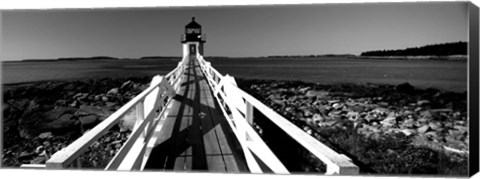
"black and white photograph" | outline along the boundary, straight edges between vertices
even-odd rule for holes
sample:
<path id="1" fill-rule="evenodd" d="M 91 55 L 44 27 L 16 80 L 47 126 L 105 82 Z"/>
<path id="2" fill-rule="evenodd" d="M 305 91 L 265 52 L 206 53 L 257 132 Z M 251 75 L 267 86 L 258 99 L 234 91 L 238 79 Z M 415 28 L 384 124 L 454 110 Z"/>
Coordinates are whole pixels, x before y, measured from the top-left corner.
<path id="1" fill-rule="evenodd" d="M 1 10 L 1 146 L 1 168 L 13 169 L 19 172 L 35 170 L 126 171 L 130 172 L 298 175 L 469 177 L 478 171 L 478 105 L 478 84 L 478 6 L 468 1 L 445 2 L 390 2 L 193 6 L 24 9 Z"/>

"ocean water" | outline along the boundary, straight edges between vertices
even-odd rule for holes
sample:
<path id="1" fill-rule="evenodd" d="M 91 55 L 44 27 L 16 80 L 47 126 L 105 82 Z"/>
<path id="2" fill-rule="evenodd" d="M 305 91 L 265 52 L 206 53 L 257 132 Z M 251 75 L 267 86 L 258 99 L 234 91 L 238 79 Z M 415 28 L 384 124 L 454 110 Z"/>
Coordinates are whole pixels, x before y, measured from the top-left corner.
<path id="1" fill-rule="evenodd" d="M 322 58 L 278 58 L 274 59 L 258 58 L 216 58 L 208 59 L 217 70 L 223 74 L 229 74 L 237 78 L 258 79 L 294 80 L 327 84 L 338 83 L 373 83 L 396 84 L 407 82 L 417 87 L 424 88 L 432 87 L 451 91 L 462 92 L 467 89 L 467 61 L 451 61 L 372 59 L 355 59 L 335 57 L 326 57 Z M 179 59 L 149 59 L 145 60 L 107 60 L 85 61 L 59 61 L 37 62 L 2 62 L 2 84 L 8 84 L 48 80 L 60 80 L 94 78 L 140 76 L 152 76 L 156 74 L 164 75 L 176 67 Z"/>
<path id="2" fill-rule="evenodd" d="M 467 61 L 445 61 L 423 60 L 362 59 L 332 57 L 323 59 L 313 58 L 281 59 L 258 60 L 250 59 L 219 59 L 211 60 L 212 65 L 223 74 L 229 74 L 235 77 L 251 79 L 272 79 L 295 80 L 327 84 L 344 83 L 355 83 L 360 84 L 371 83 L 398 84 L 407 82 L 417 87 L 423 88 L 427 88 L 431 87 L 451 91 L 462 92 L 467 90 Z"/>
<path id="3" fill-rule="evenodd" d="M 164 59 L 160 60 L 152 59 L 148 59 L 144 60 L 97 60 L 63 61 L 53 61 L 5 62 L 2 63 L 2 84 L 9 84 L 49 80 L 59 80 L 82 79 L 95 79 L 109 77 L 113 78 L 118 77 L 143 76 L 152 76 L 156 74 L 166 74 L 177 66 L 179 59 Z"/>

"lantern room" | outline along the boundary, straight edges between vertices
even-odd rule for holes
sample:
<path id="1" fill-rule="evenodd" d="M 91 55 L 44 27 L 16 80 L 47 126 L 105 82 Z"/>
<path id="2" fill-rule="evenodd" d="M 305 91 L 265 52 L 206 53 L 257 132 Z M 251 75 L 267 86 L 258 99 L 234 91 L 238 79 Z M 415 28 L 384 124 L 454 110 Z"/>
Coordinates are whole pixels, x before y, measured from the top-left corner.
<path id="1" fill-rule="evenodd" d="M 203 44 L 206 42 L 205 37 L 201 30 L 201 25 L 199 24 L 195 21 L 195 17 L 192 17 L 192 21 L 185 26 L 185 34 L 182 35 L 182 39 L 181 41 L 183 45 L 183 54 L 184 56 L 191 55 L 203 55 Z"/>

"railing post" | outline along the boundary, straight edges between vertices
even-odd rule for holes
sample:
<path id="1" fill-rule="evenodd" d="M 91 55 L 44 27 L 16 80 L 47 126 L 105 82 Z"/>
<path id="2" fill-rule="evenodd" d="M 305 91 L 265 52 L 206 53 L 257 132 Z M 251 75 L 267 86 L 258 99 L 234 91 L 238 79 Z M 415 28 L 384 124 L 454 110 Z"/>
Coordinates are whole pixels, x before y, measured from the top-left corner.
<path id="1" fill-rule="evenodd" d="M 79 169 L 77 168 L 81 168 L 81 165 L 80 158 L 77 158 L 72 162 L 71 167 Z"/>
<path id="2" fill-rule="evenodd" d="M 81 167 L 81 162 L 80 158 L 78 158 L 76 159 L 77 167 L 77 168 L 81 168 L 82 166 Z"/>
<path id="3" fill-rule="evenodd" d="M 251 125 L 253 124 L 253 114 L 254 110 L 253 112 L 254 109 L 252 105 L 247 100 L 246 102 L 246 112 L 245 117 L 248 123 Z"/>
<path id="4" fill-rule="evenodd" d="M 140 125 L 144 119 L 144 101 L 143 100 L 139 101 L 136 105 L 136 121 L 134 129 L 136 129 L 139 125 L 140 127 Z M 142 133 L 142 136 L 145 136 L 145 133 Z"/>
<path id="5" fill-rule="evenodd" d="M 356 175 L 360 172 L 359 171 L 358 167 L 344 167 L 332 164 L 328 164 L 330 165 L 327 165 L 327 170 L 325 174 L 328 175 Z"/>

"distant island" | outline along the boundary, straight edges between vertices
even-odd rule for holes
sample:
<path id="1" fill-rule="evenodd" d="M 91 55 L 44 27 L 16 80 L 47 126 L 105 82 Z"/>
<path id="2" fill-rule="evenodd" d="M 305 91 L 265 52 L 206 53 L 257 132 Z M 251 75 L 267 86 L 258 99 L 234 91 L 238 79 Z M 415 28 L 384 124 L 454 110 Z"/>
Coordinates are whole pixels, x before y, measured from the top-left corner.
<path id="1" fill-rule="evenodd" d="M 358 56 L 351 54 L 323 54 L 321 55 L 277 55 L 261 56 L 241 57 L 237 57 L 217 56 L 206 56 L 203 58 L 208 59 L 264 59 L 273 58 L 271 59 L 278 58 L 283 58 L 281 59 L 290 58 L 310 58 L 329 57 L 338 57 L 351 58 L 355 58 Z"/>
<path id="2" fill-rule="evenodd" d="M 120 58 L 105 56 L 96 56 L 92 57 L 69 57 L 65 58 L 49 59 L 25 59 L 21 61 L 28 62 L 38 62 L 57 61 L 76 61 L 95 60 L 132 60 L 129 58 Z M 164 56 L 148 56 L 139 58 L 137 58 L 141 60 L 152 59 L 173 59 L 178 58 L 180 59 L 182 57 Z"/>
<path id="3" fill-rule="evenodd" d="M 361 53 L 360 57 L 369 57 L 373 56 L 380 57 L 393 57 L 416 56 L 466 56 L 467 54 L 468 45 L 467 42 L 451 42 L 453 43 L 448 43 L 428 45 L 420 47 L 416 47 L 399 50 L 383 50 L 369 51 Z"/>
<path id="4" fill-rule="evenodd" d="M 266 56 L 262 58 L 308 58 L 325 57 L 355 57 L 355 55 L 351 54 L 324 54 L 320 55 L 282 55 Z"/>
<path id="5" fill-rule="evenodd" d="M 180 59 L 183 57 L 177 56 L 148 56 L 144 57 L 139 58 L 141 59 Z"/>
<path id="6" fill-rule="evenodd" d="M 433 44 L 424 46 L 393 50 L 378 50 L 362 52 L 359 56 L 352 54 L 333 54 L 311 55 L 274 55 L 251 57 L 240 57 L 242 59 L 248 58 L 250 59 L 287 58 L 309 58 L 332 57 L 367 59 L 420 59 L 443 60 L 467 60 L 468 42 L 450 42 L 452 43 Z M 30 62 L 62 61 L 72 61 L 95 60 L 132 60 L 129 58 L 120 58 L 105 56 L 95 56 L 93 57 L 72 57 L 53 59 L 26 59 L 21 61 Z M 183 57 L 177 56 L 144 56 L 146 57 L 134 58 L 135 59 L 141 60 L 156 59 L 180 59 Z M 216 59 L 239 58 L 239 57 L 213 56 L 205 56 L 206 59 Z"/>

